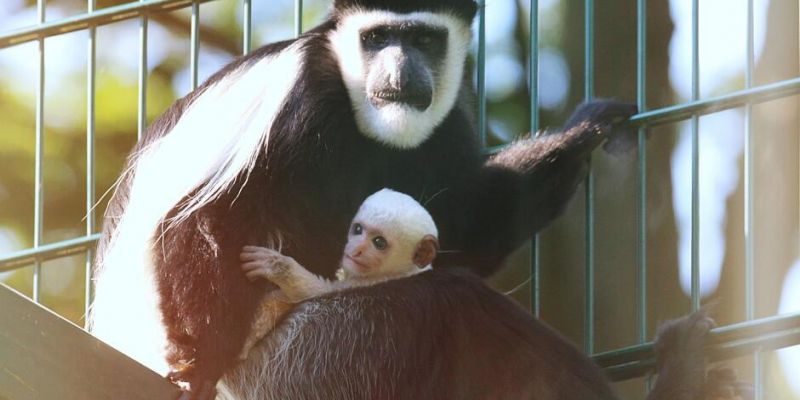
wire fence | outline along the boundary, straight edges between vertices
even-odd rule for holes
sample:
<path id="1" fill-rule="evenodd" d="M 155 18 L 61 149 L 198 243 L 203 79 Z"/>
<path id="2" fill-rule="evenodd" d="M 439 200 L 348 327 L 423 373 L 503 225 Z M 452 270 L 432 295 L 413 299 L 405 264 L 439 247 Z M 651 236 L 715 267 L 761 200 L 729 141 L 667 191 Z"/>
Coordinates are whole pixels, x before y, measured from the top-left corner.
<path id="1" fill-rule="evenodd" d="M 97 197 L 95 192 L 96 68 L 96 28 L 128 20 L 139 20 L 138 107 L 138 137 L 146 129 L 148 32 L 148 16 L 180 9 L 190 9 L 190 72 L 192 89 L 198 85 L 200 5 L 212 0 L 144 0 L 96 10 L 95 0 L 87 0 L 87 13 L 47 22 L 45 18 L 45 0 L 37 0 L 37 25 L 9 32 L 0 32 L 0 49 L 31 42 L 38 42 L 38 83 L 36 88 L 35 208 L 33 247 L 12 253 L 0 254 L 0 273 L 34 265 L 32 299 L 40 302 L 42 263 L 48 260 L 80 254 L 86 255 L 86 308 L 91 301 L 93 249 L 98 239 L 94 207 Z M 595 315 L 595 176 L 591 168 L 585 183 L 585 218 L 584 349 L 616 380 L 647 375 L 654 366 L 652 343 L 648 342 L 647 313 L 648 250 L 647 245 L 648 199 L 646 131 L 656 126 L 679 121 L 690 121 L 692 134 L 691 239 L 691 310 L 699 309 L 701 302 L 699 283 L 699 117 L 724 110 L 743 107 L 745 111 L 745 183 L 744 231 L 746 322 L 715 328 L 710 351 L 714 359 L 722 359 L 756 353 L 755 382 L 761 383 L 761 351 L 800 344 L 800 314 L 756 319 L 754 287 L 753 182 L 754 176 L 752 114 L 753 104 L 800 94 L 800 77 L 759 86 L 754 85 L 754 23 L 753 0 L 747 0 L 747 58 L 744 89 L 718 97 L 704 98 L 700 96 L 699 68 L 699 0 L 692 0 L 692 96 L 689 102 L 653 109 L 647 105 L 647 0 L 636 0 L 636 99 L 640 112 L 630 120 L 638 129 L 639 150 L 636 161 L 637 232 L 636 345 L 596 354 L 594 349 Z M 87 31 L 88 49 L 87 55 L 86 176 L 85 235 L 49 244 L 42 243 L 43 210 L 43 180 L 45 93 L 45 38 L 76 31 Z M 539 130 L 539 1 L 530 0 L 530 29 L 528 53 L 530 90 L 529 123 L 531 132 Z M 486 7 L 482 0 L 477 28 L 477 64 L 478 119 L 482 144 L 487 142 L 486 69 Z M 584 0 L 584 99 L 594 97 L 594 0 Z M 541 310 L 541 272 L 540 241 L 538 235 L 533 240 L 531 255 L 531 311 L 539 317 Z M 241 0 L 243 20 L 242 54 L 248 53 L 252 47 L 252 0 Z M 298 0 L 294 8 L 295 34 L 302 33 L 303 2 Z"/>

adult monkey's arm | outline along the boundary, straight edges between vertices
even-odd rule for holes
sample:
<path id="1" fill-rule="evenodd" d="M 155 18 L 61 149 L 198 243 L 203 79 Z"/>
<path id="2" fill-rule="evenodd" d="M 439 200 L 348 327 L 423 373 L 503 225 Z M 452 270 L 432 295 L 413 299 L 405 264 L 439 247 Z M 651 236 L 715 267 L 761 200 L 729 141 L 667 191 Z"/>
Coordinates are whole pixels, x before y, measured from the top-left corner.
<path id="1" fill-rule="evenodd" d="M 547 226 L 564 211 L 575 191 L 586 175 L 587 161 L 592 151 L 605 142 L 608 149 L 631 148 L 635 143 L 634 130 L 624 124 L 636 111 L 636 105 L 612 100 L 597 100 L 579 105 L 560 132 L 546 133 L 534 138 L 519 140 L 487 159 L 474 181 L 467 182 L 461 190 L 452 188 L 427 204 L 435 216 L 444 215 L 448 217 L 437 220 L 437 224 L 451 223 L 459 226 L 445 230 L 450 234 L 442 237 L 442 248 L 449 251 L 439 255 L 435 265 L 468 267 L 482 276 L 488 276 L 500 267 L 507 255 L 518 248 L 535 233 Z"/>

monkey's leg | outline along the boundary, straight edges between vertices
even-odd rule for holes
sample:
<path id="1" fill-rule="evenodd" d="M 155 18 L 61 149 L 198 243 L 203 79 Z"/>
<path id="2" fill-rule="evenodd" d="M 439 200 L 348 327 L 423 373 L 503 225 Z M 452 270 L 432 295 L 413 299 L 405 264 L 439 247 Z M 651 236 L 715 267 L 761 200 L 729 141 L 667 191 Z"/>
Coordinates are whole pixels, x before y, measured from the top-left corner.
<path id="1" fill-rule="evenodd" d="M 704 397 L 706 360 L 704 348 L 709 332 L 714 326 L 714 322 L 708 315 L 704 308 L 683 318 L 667 322 L 660 327 L 657 334 L 655 346 L 657 362 L 657 371 L 658 375 L 655 386 L 646 399 L 650 400 L 699 400 Z"/>
<path id="2" fill-rule="evenodd" d="M 262 247 L 245 246 L 240 257 L 243 269 L 250 280 L 260 278 L 267 279 L 278 285 L 289 302 L 297 302 L 327 293 L 332 290 L 331 283 L 325 279 L 311 273 L 292 258 L 284 255 L 274 250 Z"/>

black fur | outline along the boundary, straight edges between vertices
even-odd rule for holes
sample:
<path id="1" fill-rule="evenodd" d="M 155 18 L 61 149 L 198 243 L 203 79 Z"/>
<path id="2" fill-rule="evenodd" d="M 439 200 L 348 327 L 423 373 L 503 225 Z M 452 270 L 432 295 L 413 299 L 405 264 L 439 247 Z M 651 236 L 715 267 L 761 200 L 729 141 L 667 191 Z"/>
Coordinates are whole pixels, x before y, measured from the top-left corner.
<path id="1" fill-rule="evenodd" d="M 451 268 L 426 272 L 410 278 L 323 296 L 300 304 L 289 318 L 268 337 L 248 360 L 225 377 L 224 382 L 238 400 L 309 399 L 499 399 L 574 400 L 617 400 L 599 368 L 562 337 L 504 296 L 490 289 L 469 272 Z M 698 400 L 705 389 L 702 382 L 704 363 L 702 352 L 710 321 L 702 312 L 667 324 L 659 330 L 658 361 L 663 368 L 648 400 Z M 728 379 L 725 384 L 717 384 L 714 389 L 723 389 L 737 381 Z"/>
<path id="2" fill-rule="evenodd" d="M 583 355 L 559 335 L 503 296 L 490 289 L 468 272 L 451 269 L 426 272 L 414 277 L 328 295 L 301 304 L 290 319 L 266 340 L 261 350 L 276 358 L 274 362 L 264 364 L 265 354 L 255 354 L 226 379 L 227 385 L 241 389 L 242 385 L 233 383 L 243 379 L 253 370 L 264 370 L 264 388 L 257 398 L 266 399 L 530 399 L 614 399 L 599 369 L 587 361 Z M 371 355 L 352 363 L 343 360 L 340 355 L 363 353 Z M 286 334 L 298 333 L 284 353 L 279 351 Z M 302 373 L 303 367 L 315 367 L 315 374 Z M 236 394 L 243 399 L 254 398 L 245 392 Z M 339 309 L 341 313 L 328 313 L 332 307 Z M 293 360 L 307 359 L 298 366 Z M 307 319 L 296 315 L 314 315 Z"/>
<path id="3" fill-rule="evenodd" d="M 477 144 L 471 113 L 464 105 L 457 105 L 426 142 L 414 149 L 400 150 L 384 146 L 359 133 L 335 57 L 330 52 L 326 35 L 335 25 L 334 19 L 305 34 L 304 62 L 296 84 L 273 125 L 268 149 L 260 157 L 255 171 L 212 204 L 206 206 L 181 223 L 165 231 L 156 247 L 157 283 L 170 346 L 168 361 L 178 370 L 174 376 L 198 387 L 217 380 L 232 367 L 248 332 L 252 315 L 267 285 L 248 282 L 239 267 L 238 255 L 244 245 L 264 245 L 275 232 L 284 238 L 282 251 L 314 272 L 331 277 L 341 255 L 349 222 L 364 198 L 381 188 L 388 187 L 412 195 L 428 208 L 438 225 L 444 254 L 437 258 L 435 267 L 465 267 L 484 277 L 498 269 L 510 252 L 560 214 L 581 178 L 587 154 L 608 136 L 613 126 L 636 111 L 631 105 L 608 101 L 581 106 L 570 120 L 564 133 L 520 142 L 486 161 Z M 154 140 L 160 132 L 168 132 L 193 98 L 237 67 L 285 49 L 289 41 L 267 46 L 221 70 L 195 92 L 177 102 L 150 129 L 138 149 Z M 504 311 L 509 306 L 483 294 L 470 293 L 469 288 L 453 293 L 451 301 L 473 299 L 489 313 Z M 108 215 L 120 215 L 126 204 L 130 177 L 126 177 L 109 205 Z M 385 332 L 397 342 L 413 347 L 420 335 L 455 333 L 435 332 L 420 323 L 416 334 Z M 116 223 L 112 217 L 106 221 L 100 254 L 107 243 Z M 477 352 L 492 339 L 474 332 L 472 345 Z M 390 3 L 342 1 L 336 7 L 357 3 L 376 8 Z M 474 3 L 467 1 L 443 1 L 444 7 Z M 406 10 L 406 3 L 392 1 L 390 9 Z M 399 302 L 390 312 L 411 312 Z M 440 309 L 432 318 L 447 318 Z M 424 281 L 437 274 L 427 274 L 415 281 Z M 489 323 L 487 319 L 478 319 L 476 327 Z M 389 295 L 402 300 L 403 291 Z M 448 284 L 433 280 L 426 285 Z"/>

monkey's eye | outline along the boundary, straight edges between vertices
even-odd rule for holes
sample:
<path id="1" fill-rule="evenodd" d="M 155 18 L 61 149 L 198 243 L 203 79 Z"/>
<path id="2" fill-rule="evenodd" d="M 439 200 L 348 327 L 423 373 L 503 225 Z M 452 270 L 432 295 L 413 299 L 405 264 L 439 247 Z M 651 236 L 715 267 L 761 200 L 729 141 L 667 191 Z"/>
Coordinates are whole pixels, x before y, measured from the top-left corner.
<path id="1" fill-rule="evenodd" d="M 431 35 L 427 33 L 423 33 L 416 36 L 416 45 L 424 47 L 432 44 L 434 39 L 433 39 L 432 35 Z"/>
<path id="2" fill-rule="evenodd" d="M 372 242 L 374 246 L 377 250 L 384 250 L 388 247 L 388 243 L 386 239 L 384 237 L 380 236 L 375 236 L 377 237 L 373 238 Z"/>
<path id="3" fill-rule="evenodd" d="M 361 37 L 362 42 L 366 45 L 373 47 L 377 47 L 385 45 L 388 41 L 388 37 L 387 33 L 380 29 L 376 29 L 368 32 L 363 33 Z"/>
<path id="4" fill-rule="evenodd" d="M 363 227 L 360 224 L 356 223 L 354 225 L 353 223 L 352 229 L 351 231 L 353 235 L 361 235 L 363 231 Z"/>

